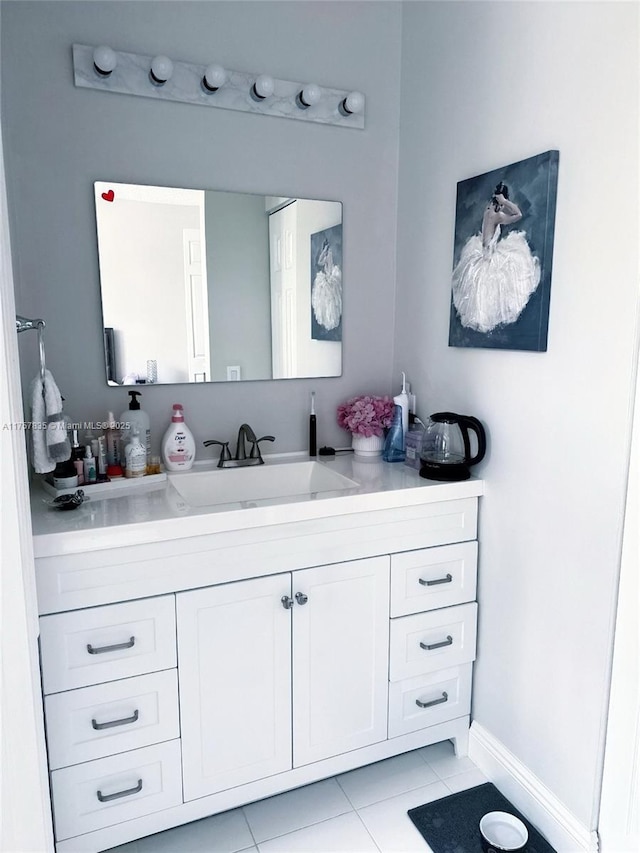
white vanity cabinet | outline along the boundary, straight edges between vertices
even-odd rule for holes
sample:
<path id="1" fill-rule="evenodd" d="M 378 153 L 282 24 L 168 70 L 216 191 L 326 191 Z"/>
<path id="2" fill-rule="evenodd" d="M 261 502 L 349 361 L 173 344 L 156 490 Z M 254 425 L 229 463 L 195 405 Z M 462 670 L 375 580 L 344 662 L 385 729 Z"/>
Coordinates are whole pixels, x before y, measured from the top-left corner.
<path id="1" fill-rule="evenodd" d="M 177 594 L 177 616 L 184 785 L 185 800 L 195 799 L 387 739 L 387 698 L 389 557 L 378 557 L 186 592 Z"/>
<path id="2" fill-rule="evenodd" d="M 476 624 L 477 500 L 482 484 L 462 483 L 417 490 L 400 504 L 396 493 L 373 500 L 345 498 L 333 504 L 317 500 L 317 518 L 306 507 L 241 514 L 189 520 L 195 531 L 173 538 L 165 525 L 111 527 L 109 544 L 96 549 L 93 530 L 84 547 L 69 538 L 35 541 L 43 686 L 57 853 L 93 853 L 448 738 L 461 756 L 467 753 Z M 393 476 L 413 477 L 397 468 Z"/>

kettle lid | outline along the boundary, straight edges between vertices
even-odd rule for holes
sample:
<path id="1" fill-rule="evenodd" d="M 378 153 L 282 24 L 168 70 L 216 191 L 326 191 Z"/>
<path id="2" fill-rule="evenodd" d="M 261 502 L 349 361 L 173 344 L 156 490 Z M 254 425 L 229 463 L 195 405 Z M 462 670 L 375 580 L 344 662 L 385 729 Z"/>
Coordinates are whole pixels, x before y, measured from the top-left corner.
<path id="1" fill-rule="evenodd" d="M 430 415 L 430 420 L 437 423 L 459 423 L 461 416 L 457 414 L 450 412 L 441 412 Z"/>

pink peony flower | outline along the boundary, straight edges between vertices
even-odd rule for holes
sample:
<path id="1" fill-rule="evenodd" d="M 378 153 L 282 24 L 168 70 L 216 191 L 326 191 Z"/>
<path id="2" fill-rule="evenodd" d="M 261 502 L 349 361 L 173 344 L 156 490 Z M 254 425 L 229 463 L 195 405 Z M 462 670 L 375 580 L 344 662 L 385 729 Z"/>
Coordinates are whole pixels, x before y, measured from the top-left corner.
<path id="1" fill-rule="evenodd" d="M 344 429 L 356 434 L 368 437 L 375 436 L 382 436 L 386 428 L 390 426 L 393 417 L 394 405 L 392 398 L 388 396 L 379 396 L 362 395 L 353 397 L 338 407 L 337 412 L 337 422 Z"/>

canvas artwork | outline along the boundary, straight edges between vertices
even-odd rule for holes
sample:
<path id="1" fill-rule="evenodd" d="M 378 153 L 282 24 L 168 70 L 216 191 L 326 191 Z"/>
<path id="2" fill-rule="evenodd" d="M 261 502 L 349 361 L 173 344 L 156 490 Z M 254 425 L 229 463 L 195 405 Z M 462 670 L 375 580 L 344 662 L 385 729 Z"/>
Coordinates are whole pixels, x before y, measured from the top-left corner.
<path id="1" fill-rule="evenodd" d="M 311 336 L 312 340 L 335 341 L 342 341 L 342 223 L 310 235 L 311 279 Z"/>
<path id="2" fill-rule="evenodd" d="M 547 343 L 559 152 L 553 150 L 457 183 L 457 192 L 449 340 L 449 346 L 538 351 L 546 351 Z"/>

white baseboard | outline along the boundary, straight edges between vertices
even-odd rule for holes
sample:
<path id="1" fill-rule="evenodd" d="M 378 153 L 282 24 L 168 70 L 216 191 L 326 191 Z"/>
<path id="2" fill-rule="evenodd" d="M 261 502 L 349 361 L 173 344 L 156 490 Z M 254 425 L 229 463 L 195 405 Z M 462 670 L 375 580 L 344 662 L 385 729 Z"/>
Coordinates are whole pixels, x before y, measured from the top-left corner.
<path id="1" fill-rule="evenodd" d="M 598 836 L 581 823 L 567 808 L 531 771 L 488 731 L 474 720 L 470 729 L 469 756 L 490 781 L 522 812 L 559 853 L 598 853 Z"/>

